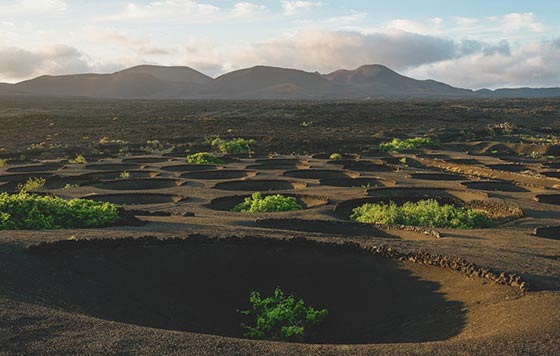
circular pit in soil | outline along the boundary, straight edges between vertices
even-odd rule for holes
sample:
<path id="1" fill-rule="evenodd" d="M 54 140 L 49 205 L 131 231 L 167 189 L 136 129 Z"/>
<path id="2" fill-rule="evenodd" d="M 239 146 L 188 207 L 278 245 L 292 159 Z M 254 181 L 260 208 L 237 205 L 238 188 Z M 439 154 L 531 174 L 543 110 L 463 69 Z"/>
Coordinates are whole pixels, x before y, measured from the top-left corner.
<path id="1" fill-rule="evenodd" d="M 214 187 L 215 189 L 231 191 L 249 191 L 253 192 L 262 191 L 272 191 L 283 190 L 302 189 L 308 185 L 304 182 L 297 182 L 293 181 L 272 179 L 268 180 L 263 179 L 257 180 L 248 179 L 246 180 L 239 180 L 217 183 Z"/>
<path id="2" fill-rule="evenodd" d="M 278 287 L 303 299 L 308 306 L 328 309 L 329 315 L 320 326 L 306 336 L 305 342 L 340 344 L 425 342 L 446 340 L 455 336 L 469 323 L 467 302 L 461 299 L 465 292 L 486 301 L 514 293 L 507 287 L 483 285 L 481 281 L 468 279 L 459 273 L 436 267 L 396 261 L 338 245 L 317 246 L 308 242 L 252 239 L 242 239 L 235 242 L 205 239 L 197 239 L 191 243 L 177 241 L 172 244 L 129 244 L 118 241 L 118 247 L 105 247 L 102 239 L 96 245 L 75 243 L 71 249 L 50 250 L 34 257 L 41 268 L 37 268 L 36 281 L 28 292 L 63 308 L 69 306 L 93 317 L 148 327 L 243 338 L 243 324 L 252 322 L 238 311 L 249 309 L 249 294 L 257 290 L 267 297 Z"/>

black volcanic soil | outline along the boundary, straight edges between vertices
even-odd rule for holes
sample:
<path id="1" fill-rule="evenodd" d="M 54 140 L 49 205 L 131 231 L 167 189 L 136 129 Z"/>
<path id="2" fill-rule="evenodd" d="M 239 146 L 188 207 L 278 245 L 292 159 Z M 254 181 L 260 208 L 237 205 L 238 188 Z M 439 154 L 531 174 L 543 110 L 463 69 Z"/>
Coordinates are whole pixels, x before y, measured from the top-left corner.
<path id="1" fill-rule="evenodd" d="M 511 154 L 519 150 L 512 135 L 489 135 L 486 126 L 508 119 L 516 127 L 513 134 L 536 135 L 541 131 L 560 136 L 560 104 L 558 100 L 451 101 L 441 102 L 314 102 L 121 101 L 1 98 L 0 109 L 4 137 L 0 145 L 0 158 L 7 159 L 8 167 L 0 167 L 0 189 L 4 190 L 32 177 L 48 178 L 40 194 L 54 194 L 68 198 L 94 196 L 127 204 L 126 209 L 147 223 L 98 229 L 39 231 L 0 231 L 0 355 L 32 354 L 247 355 L 556 355 L 560 353 L 560 245 L 555 237 L 560 216 L 556 194 L 559 179 L 536 173 L 554 170 L 557 159 L 519 159 Z M 401 202 L 428 198 L 479 208 L 489 207 L 503 213 L 506 206 L 518 207 L 525 214 L 488 229 L 441 229 L 436 235 L 397 226 L 382 230 L 348 222 L 348 214 L 339 214 L 358 202 L 397 199 Z M 333 318 L 304 343 L 271 342 L 242 339 L 238 309 L 245 308 L 249 292 L 255 288 L 267 292 L 277 286 L 303 297 L 308 304 L 328 307 Z M 314 198 L 313 209 L 285 213 L 241 214 L 223 210 L 259 188 L 271 188 L 276 193 Z M 190 167 L 183 161 L 187 152 L 211 151 L 207 139 L 215 136 L 256 138 L 255 154 L 228 157 L 222 167 Z M 442 142 L 438 149 L 393 154 L 377 152 L 381 141 L 428 134 Z M 408 256 L 399 261 L 365 253 L 310 244 L 310 240 L 374 250 L 401 251 Z M 74 243 L 77 248 L 30 254 L 26 248 L 43 242 L 78 241 L 95 238 L 96 243 Z M 193 233 L 216 237 L 239 236 L 237 243 L 180 243 Z M 528 289 L 494 283 L 501 273 L 517 275 Z M 255 242 L 254 236 L 275 240 L 305 236 L 309 241 L 298 245 Z M 78 154 L 84 155 L 97 171 L 64 162 Z M 148 239 L 131 240 L 147 235 L 162 238 L 178 237 L 171 245 Z M 441 173 L 469 178 L 461 181 L 437 179 Z M 343 161 L 328 162 L 332 152 L 342 152 Z M 417 259 L 422 250 L 440 261 Z M 163 147 L 146 148 L 148 140 L 159 140 Z M 420 172 L 436 175 L 417 180 L 410 175 Z M 510 156 L 491 153 L 501 146 Z M 481 267 L 475 275 L 470 269 L 471 262 Z M 523 150 L 543 149 L 540 142 Z M 125 167 L 131 177 L 119 179 Z M 291 181 L 306 182 L 294 190 Z M 302 127 L 302 121 L 314 121 L 310 127 Z"/>
<path id="2" fill-rule="evenodd" d="M 234 337 L 243 337 L 242 321 L 250 322 L 237 311 L 249 308 L 248 297 L 254 289 L 270 295 L 278 285 L 294 293 L 311 305 L 326 308 L 330 311 L 327 321 L 305 341 L 315 343 L 358 343 L 417 342 L 445 340 L 455 336 L 465 324 L 465 303 L 447 299 L 438 282 L 419 279 L 415 269 L 382 257 L 362 255 L 328 248 L 319 250 L 308 247 L 280 245 L 272 249 L 265 245 L 232 245 L 225 243 L 165 246 L 151 248 L 135 247 L 108 250 L 88 249 L 52 253 L 35 257 L 44 272 L 32 278 L 39 282 L 25 292 L 28 296 L 38 295 L 54 304 L 71 305 L 86 314 L 110 320 L 151 327 Z M 497 295 L 516 295 L 503 287 L 488 289 Z M 470 288 L 476 288 L 478 282 L 465 283 Z M 66 270 L 65 276 L 52 272 Z M 72 271 L 79 271 L 79 275 L 67 275 Z"/>

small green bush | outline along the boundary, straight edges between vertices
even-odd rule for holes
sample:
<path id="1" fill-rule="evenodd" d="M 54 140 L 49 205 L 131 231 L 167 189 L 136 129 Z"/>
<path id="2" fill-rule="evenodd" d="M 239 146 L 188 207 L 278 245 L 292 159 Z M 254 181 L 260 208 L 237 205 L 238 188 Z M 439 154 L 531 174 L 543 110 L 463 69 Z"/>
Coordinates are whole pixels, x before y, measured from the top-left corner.
<path id="1" fill-rule="evenodd" d="M 87 162 L 87 161 L 83 155 L 79 154 L 75 156 L 75 158 L 68 161 L 70 165 L 71 164 L 86 164 Z"/>
<path id="2" fill-rule="evenodd" d="M 485 212 L 446 204 L 441 206 L 435 199 L 428 199 L 419 201 L 415 203 L 411 202 L 407 202 L 400 206 L 391 201 L 388 205 L 384 203 L 374 204 L 368 203 L 354 209 L 350 217 L 351 220 L 363 223 L 374 223 L 391 225 L 400 224 L 414 226 L 469 229 L 479 227 L 490 227 L 493 223 Z"/>
<path id="3" fill-rule="evenodd" d="M 256 142 L 252 139 L 235 138 L 230 140 L 224 140 L 218 137 L 211 141 L 212 147 L 216 149 L 221 153 L 236 154 L 242 154 L 246 153 L 251 154 L 252 152 L 250 146 Z"/>
<path id="4" fill-rule="evenodd" d="M 39 190 L 43 188 L 46 183 L 46 179 L 44 178 L 39 177 L 35 178 L 31 177 L 33 178 L 28 178 L 28 179 L 25 183 L 21 183 L 17 185 L 17 190 L 20 192 L 34 192 Z"/>
<path id="5" fill-rule="evenodd" d="M 379 145 L 379 150 L 386 152 L 401 152 L 411 150 L 416 150 L 422 148 L 433 148 L 437 146 L 437 143 L 432 139 L 428 137 L 417 137 L 403 140 L 398 138 L 393 138 L 392 142 L 386 142 Z"/>
<path id="6" fill-rule="evenodd" d="M 124 171 L 119 175 L 119 179 L 129 179 L 130 177 L 130 173 L 126 171 Z"/>
<path id="7" fill-rule="evenodd" d="M 263 212 L 274 212 L 293 211 L 302 210 L 303 208 L 294 197 L 286 197 L 279 194 L 270 195 L 263 198 L 261 193 L 254 193 L 249 197 L 245 198 L 243 202 L 235 206 L 231 211 L 238 212 L 248 212 L 252 213 Z"/>
<path id="8" fill-rule="evenodd" d="M 0 168 L 3 167 L 7 166 L 7 160 L 5 159 L 0 159 Z"/>
<path id="9" fill-rule="evenodd" d="M 198 153 L 192 154 L 187 156 L 186 159 L 187 162 L 193 164 L 214 164 L 212 165 L 224 164 L 223 160 L 207 152 L 200 152 Z"/>
<path id="10" fill-rule="evenodd" d="M 0 230 L 30 230 L 102 227 L 112 225 L 120 219 L 118 211 L 120 207 L 114 204 L 83 199 L 73 199 L 68 201 L 58 197 L 50 196 L 41 196 L 24 192 L 16 194 L 0 193 Z"/>
<path id="11" fill-rule="evenodd" d="M 338 160 L 343 158 L 343 156 L 339 153 L 332 153 L 329 157 L 330 160 Z"/>
<path id="12" fill-rule="evenodd" d="M 327 317 L 328 313 L 327 309 L 316 310 L 311 307 L 306 307 L 303 300 L 296 300 L 293 295 L 285 296 L 283 292 L 280 288 L 276 288 L 274 295 L 263 299 L 258 291 L 252 291 L 249 299 L 252 306 L 251 310 L 241 311 L 243 314 L 251 316 L 255 318 L 255 326 L 241 325 L 248 331 L 243 335 L 250 338 L 274 340 L 293 341 L 291 340 L 301 341 L 308 330 L 319 325 Z"/>

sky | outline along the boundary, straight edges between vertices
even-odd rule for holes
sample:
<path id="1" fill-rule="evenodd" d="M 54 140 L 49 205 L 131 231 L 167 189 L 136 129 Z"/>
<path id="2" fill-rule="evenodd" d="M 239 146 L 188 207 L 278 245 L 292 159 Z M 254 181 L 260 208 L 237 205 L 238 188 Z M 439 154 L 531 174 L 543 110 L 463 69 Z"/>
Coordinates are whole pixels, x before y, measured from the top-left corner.
<path id="1" fill-rule="evenodd" d="M 405 75 L 420 79 L 432 79 L 470 89 L 526 86 L 541 87 L 560 86 L 560 0 L 350 0 L 346 1 L 312 0 L 279 1 L 275 0 L 131 0 L 127 1 L 43 0 L 0 0 L 0 82 L 17 82 L 45 74 L 56 75 L 88 72 L 109 73 L 139 64 L 186 65 L 214 77 L 233 70 L 259 65 L 269 65 L 327 73 L 339 69 L 354 69 L 365 64 L 382 64 Z"/>

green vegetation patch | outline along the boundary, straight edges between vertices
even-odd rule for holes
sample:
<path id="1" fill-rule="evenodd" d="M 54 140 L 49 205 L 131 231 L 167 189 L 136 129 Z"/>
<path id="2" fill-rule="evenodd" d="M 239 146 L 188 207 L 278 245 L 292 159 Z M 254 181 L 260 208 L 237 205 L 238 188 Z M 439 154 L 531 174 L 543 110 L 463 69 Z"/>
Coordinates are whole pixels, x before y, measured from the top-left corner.
<path id="1" fill-rule="evenodd" d="M 191 164 L 211 164 L 213 165 L 224 164 L 223 160 L 207 152 L 201 152 L 193 154 L 187 156 L 186 161 Z"/>
<path id="2" fill-rule="evenodd" d="M 395 138 L 394 137 L 392 141 L 383 143 L 379 145 L 379 150 L 386 152 L 400 152 L 413 150 L 417 150 L 421 148 L 432 148 L 437 147 L 437 142 L 432 139 L 428 137 L 414 137 L 416 138 L 403 139 Z"/>
<path id="3" fill-rule="evenodd" d="M 25 192 L 21 192 L 17 194 L 0 193 L 0 230 L 31 230 L 77 228 L 90 228 L 110 226 L 119 221 L 119 206 L 114 204 L 83 199 L 73 199 L 68 201 L 58 197 L 50 196 L 42 196 Z"/>
<path id="4" fill-rule="evenodd" d="M 351 220 L 362 223 L 372 223 L 392 225 L 403 225 L 427 227 L 453 228 L 468 229 L 480 227 L 489 227 L 493 225 L 493 221 L 488 216 L 486 212 L 462 207 L 457 207 L 449 204 L 441 205 L 434 199 L 429 199 L 416 202 L 407 202 L 400 206 L 391 201 L 387 204 L 383 203 L 374 204 L 368 203 L 354 209 L 350 217 Z"/>
<path id="5" fill-rule="evenodd" d="M 242 154 L 246 153 L 251 154 L 252 152 L 250 146 L 256 142 L 252 139 L 236 138 L 229 140 L 225 140 L 218 137 L 211 141 L 212 147 L 222 153 L 233 154 Z"/>
<path id="6" fill-rule="evenodd" d="M 328 309 L 317 310 L 312 307 L 306 307 L 302 299 L 298 300 L 292 295 L 286 296 L 280 288 L 277 288 L 271 297 L 262 298 L 259 292 L 253 291 L 249 298 L 252 308 L 241 313 L 254 317 L 255 321 L 255 326 L 241 325 L 248 331 L 243 335 L 250 338 L 289 341 L 301 341 L 309 330 L 321 324 L 328 315 Z"/>
<path id="7" fill-rule="evenodd" d="M 254 193 L 249 197 L 248 197 L 241 203 L 232 208 L 232 211 L 237 212 L 247 212 L 251 213 L 264 212 L 278 212 L 303 210 L 303 208 L 294 197 L 286 197 L 279 194 L 271 195 L 264 197 L 262 197 L 261 193 Z"/>
<path id="8" fill-rule="evenodd" d="M 32 177 L 27 179 L 27 181 L 23 183 L 19 183 L 17 186 L 17 190 L 20 192 L 34 192 L 40 190 L 44 187 L 46 183 L 46 179 L 41 177 Z"/>
<path id="9" fill-rule="evenodd" d="M 86 164 L 87 162 L 86 158 L 83 155 L 79 154 L 73 159 L 68 160 L 69 164 Z"/>

